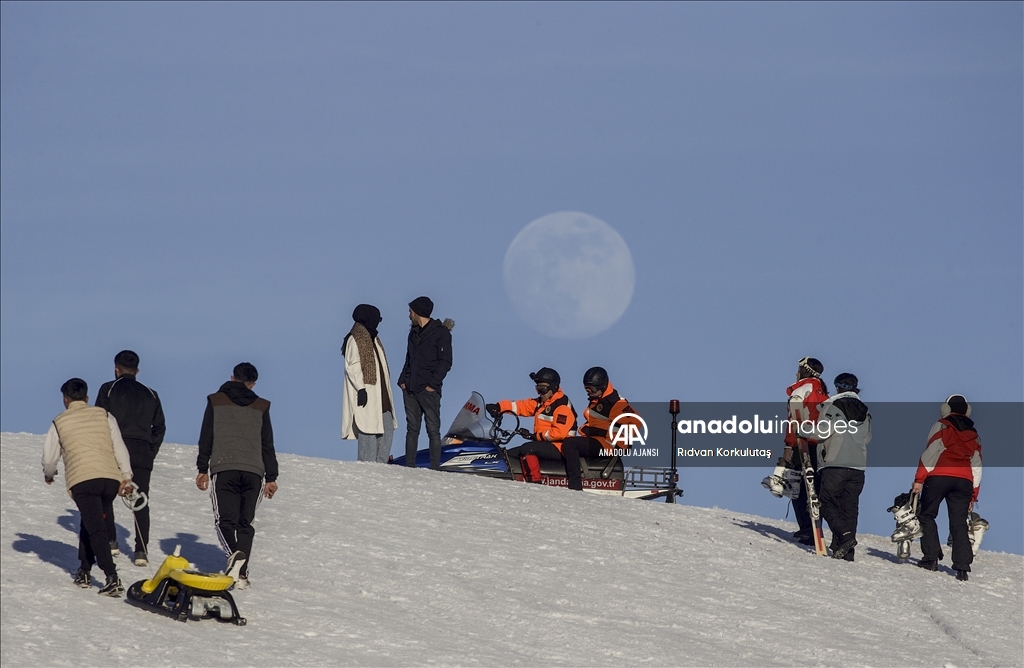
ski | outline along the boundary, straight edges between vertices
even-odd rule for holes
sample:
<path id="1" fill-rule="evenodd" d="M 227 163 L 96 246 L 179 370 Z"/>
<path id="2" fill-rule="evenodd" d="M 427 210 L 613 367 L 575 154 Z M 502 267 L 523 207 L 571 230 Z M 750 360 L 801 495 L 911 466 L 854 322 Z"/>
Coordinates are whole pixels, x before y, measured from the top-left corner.
<path id="1" fill-rule="evenodd" d="M 827 550 L 824 538 L 820 510 L 820 503 L 814 485 L 814 473 L 808 449 L 807 440 L 798 438 L 798 444 L 803 470 L 803 478 L 807 494 L 808 511 L 812 521 L 812 530 L 814 542 L 815 554 L 822 556 L 828 556 Z"/>

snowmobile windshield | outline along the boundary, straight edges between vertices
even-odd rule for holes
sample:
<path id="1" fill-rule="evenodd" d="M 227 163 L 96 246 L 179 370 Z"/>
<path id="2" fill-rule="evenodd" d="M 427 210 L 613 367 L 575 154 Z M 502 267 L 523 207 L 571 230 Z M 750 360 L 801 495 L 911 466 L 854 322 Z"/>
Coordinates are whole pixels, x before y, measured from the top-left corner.
<path id="1" fill-rule="evenodd" d="M 474 440 L 489 441 L 492 437 L 492 424 L 484 409 L 485 403 L 483 398 L 478 392 L 473 392 L 468 400 L 457 415 L 447 433 L 446 438 L 452 437 L 467 440 Z"/>

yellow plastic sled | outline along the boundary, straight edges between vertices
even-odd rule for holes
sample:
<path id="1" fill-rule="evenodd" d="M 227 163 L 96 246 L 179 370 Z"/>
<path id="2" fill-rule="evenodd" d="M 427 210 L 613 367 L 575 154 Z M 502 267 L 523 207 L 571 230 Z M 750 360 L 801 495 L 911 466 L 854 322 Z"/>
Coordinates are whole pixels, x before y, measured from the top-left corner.
<path id="1" fill-rule="evenodd" d="M 241 617 L 231 594 L 227 591 L 235 582 L 230 575 L 204 573 L 191 569 L 188 560 L 181 556 L 179 544 L 171 556 L 166 558 L 153 578 L 136 582 L 127 589 L 126 597 L 127 603 L 172 617 L 183 622 L 193 619 L 213 618 L 241 626 L 246 624 L 245 618 Z"/>

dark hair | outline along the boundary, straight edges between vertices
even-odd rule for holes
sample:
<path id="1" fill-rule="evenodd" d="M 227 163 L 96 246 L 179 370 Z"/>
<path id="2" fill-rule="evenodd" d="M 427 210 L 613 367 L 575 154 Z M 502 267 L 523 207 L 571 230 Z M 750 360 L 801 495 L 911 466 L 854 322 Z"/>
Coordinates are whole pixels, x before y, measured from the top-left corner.
<path id="1" fill-rule="evenodd" d="M 72 401 L 83 401 L 87 400 L 88 392 L 87 382 L 79 378 L 71 378 L 64 383 L 61 387 L 61 394 Z"/>
<path id="2" fill-rule="evenodd" d="M 858 379 L 854 374 L 848 373 L 842 373 L 835 377 L 834 382 L 835 387 L 838 392 L 854 391 L 859 393 L 858 383 Z"/>
<path id="3" fill-rule="evenodd" d="M 235 366 L 233 370 L 233 375 L 236 381 L 244 383 L 255 383 L 258 378 L 258 372 L 255 366 L 248 362 L 244 362 Z"/>
<path id="4" fill-rule="evenodd" d="M 114 361 L 115 365 L 120 369 L 124 371 L 137 371 L 138 369 L 140 360 L 138 355 L 134 351 L 128 350 L 123 350 L 115 356 Z"/>
<path id="5" fill-rule="evenodd" d="M 946 402 L 949 407 L 951 412 L 957 414 L 966 415 L 969 407 L 966 398 L 962 395 L 957 394 L 949 397 Z"/>

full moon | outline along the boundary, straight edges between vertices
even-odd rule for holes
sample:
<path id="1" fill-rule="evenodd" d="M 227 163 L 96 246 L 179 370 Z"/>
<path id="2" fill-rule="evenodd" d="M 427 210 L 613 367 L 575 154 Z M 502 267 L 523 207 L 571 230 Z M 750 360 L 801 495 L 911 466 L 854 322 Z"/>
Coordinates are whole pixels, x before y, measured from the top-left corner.
<path id="1" fill-rule="evenodd" d="M 563 339 L 580 339 L 595 335 L 607 329 L 621 317 L 631 301 L 635 284 L 635 269 L 631 253 L 623 238 L 606 222 L 582 212 L 557 212 L 538 218 L 522 229 L 507 249 L 504 261 L 504 281 L 507 293 L 516 310 L 526 323 L 545 335 Z"/>

